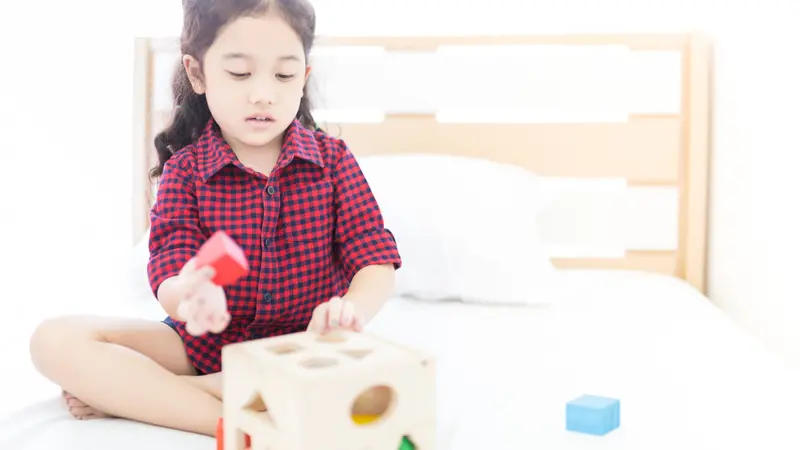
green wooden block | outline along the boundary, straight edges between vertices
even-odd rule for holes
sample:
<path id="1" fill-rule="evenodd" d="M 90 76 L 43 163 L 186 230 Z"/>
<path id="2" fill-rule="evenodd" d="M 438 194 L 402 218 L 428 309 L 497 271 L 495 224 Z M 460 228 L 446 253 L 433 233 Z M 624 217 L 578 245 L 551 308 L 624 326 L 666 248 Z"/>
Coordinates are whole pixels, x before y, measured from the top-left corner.
<path id="1" fill-rule="evenodd" d="M 414 445 L 408 438 L 408 437 L 404 436 L 402 440 L 400 445 L 399 450 L 415 450 L 416 447 Z"/>

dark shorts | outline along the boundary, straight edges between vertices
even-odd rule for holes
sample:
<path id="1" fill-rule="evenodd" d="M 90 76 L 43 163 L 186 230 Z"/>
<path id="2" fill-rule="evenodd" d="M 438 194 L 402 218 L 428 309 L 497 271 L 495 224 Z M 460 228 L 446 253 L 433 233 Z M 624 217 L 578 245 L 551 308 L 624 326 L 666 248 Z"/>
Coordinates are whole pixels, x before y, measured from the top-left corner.
<path id="1" fill-rule="evenodd" d="M 171 317 L 168 317 L 162 321 L 164 323 L 171 327 L 177 334 L 177 330 L 176 325 L 174 321 Z"/>
<path id="2" fill-rule="evenodd" d="M 177 334 L 179 334 L 177 330 L 175 322 L 171 317 L 168 317 L 161 321 L 164 323 L 174 330 Z M 203 374 L 196 366 L 192 363 L 193 367 L 194 367 L 198 374 Z"/>

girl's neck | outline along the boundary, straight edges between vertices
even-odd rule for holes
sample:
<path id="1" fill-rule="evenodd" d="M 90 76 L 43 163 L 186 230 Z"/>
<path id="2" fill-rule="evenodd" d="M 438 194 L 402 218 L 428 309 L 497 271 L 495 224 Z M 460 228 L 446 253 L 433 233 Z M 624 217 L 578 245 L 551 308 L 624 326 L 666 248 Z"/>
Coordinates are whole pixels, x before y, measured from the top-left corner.
<path id="1" fill-rule="evenodd" d="M 283 142 L 282 136 L 280 136 L 264 146 L 254 147 L 236 142 L 230 142 L 231 147 L 236 156 L 242 164 L 266 176 L 270 175 L 280 156 Z"/>

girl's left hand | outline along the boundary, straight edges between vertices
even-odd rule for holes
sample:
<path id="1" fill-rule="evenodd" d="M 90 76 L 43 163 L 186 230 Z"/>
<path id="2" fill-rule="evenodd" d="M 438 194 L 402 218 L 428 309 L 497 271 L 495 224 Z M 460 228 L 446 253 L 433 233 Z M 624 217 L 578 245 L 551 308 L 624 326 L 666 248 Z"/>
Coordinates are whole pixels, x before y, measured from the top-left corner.
<path id="1" fill-rule="evenodd" d="M 308 331 L 323 334 L 338 328 L 341 328 L 359 332 L 363 330 L 363 318 L 357 312 L 353 303 L 340 297 L 334 297 L 329 301 L 318 305 L 313 312 L 311 320 L 308 327 Z"/>

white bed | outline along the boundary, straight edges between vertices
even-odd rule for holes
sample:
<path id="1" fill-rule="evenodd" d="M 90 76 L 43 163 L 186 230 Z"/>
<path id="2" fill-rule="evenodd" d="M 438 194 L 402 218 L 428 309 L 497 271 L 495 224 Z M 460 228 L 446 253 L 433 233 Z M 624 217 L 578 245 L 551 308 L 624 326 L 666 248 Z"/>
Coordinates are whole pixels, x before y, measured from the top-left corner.
<path id="1" fill-rule="evenodd" d="M 641 450 L 647 449 L 800 448 L 800 437 L 794 431 L 793 412 L 799 398 L 795 382 L 773 358 L 685 282 L 666 276 L 632 272 L 568 270 L 558 274 L 567 287 L 559 303 L 548 306 L 490 306 L 394 299 L 371 325 L 371 331 L 432 351 L 440 360 L 440 449 L 481 450 L 489 448 L 571 450 L 602 448 Z M 61 450 L 142 449 L 199 450 L 215 448 L 213 439 L 120 420 L 77 421 L 68 416 L 58 398 L 26 409 L 0 421 L 0 448 L 20 450 Z M 565 402 L 586 392 L 619 398 L 622 406 L 621 427 L 602 438 L 565 431 Z"/>

